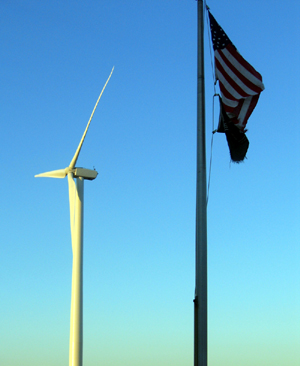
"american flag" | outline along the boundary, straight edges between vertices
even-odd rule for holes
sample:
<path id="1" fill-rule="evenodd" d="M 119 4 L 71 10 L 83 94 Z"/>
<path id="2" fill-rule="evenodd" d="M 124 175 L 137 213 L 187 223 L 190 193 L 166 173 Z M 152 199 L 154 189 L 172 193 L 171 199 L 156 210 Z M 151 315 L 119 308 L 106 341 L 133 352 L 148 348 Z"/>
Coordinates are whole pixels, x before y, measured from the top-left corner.
<path id="1" fill-rule="evenodd" d="M 257 103 L 261 92 L 264 88 L 261 75 L 241 56 L 224 31 L 209 11 L 210 25 L 214 51 L 216 79 L 219 80 L 219 84 L 222 102 L 224 109 L 231 122 L 237 126 L 241 132 L 245 132 L 245 127 L 249 118 Z"/>

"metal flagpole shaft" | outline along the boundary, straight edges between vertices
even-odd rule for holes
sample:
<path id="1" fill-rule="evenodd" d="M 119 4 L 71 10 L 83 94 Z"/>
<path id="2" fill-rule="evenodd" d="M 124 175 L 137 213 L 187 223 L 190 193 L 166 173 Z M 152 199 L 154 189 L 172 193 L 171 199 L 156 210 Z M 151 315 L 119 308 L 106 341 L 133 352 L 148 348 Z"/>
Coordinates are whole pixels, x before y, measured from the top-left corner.
<path id="1" fill-rule="evenodd" d="M 203 0 L 198 0 L 198 45 L 197 68 L 197 177 L 196 200 L 196 278 L 194 308 L 194 366 L 207 366 L 207 208 L 206 177 L 206 154 L 205 131 L 205 95 L 204 72 L 204 11 Z"/>

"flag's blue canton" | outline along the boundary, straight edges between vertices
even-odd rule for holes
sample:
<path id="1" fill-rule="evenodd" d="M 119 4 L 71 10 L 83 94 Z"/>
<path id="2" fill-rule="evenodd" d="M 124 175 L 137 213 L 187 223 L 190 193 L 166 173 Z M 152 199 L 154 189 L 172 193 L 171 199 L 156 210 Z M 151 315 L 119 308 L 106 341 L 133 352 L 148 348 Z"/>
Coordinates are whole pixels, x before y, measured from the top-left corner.
<path id="1" fill-rule="evenodd" d="M 214 50 L 222 49 L 225 48 L 228 44 L 232 44 L 232 43 L 224 31 L 216 21 L 214 17 L 212 16 L 210 12 L 209 11 L 210 22 L 211 32 Z"/>

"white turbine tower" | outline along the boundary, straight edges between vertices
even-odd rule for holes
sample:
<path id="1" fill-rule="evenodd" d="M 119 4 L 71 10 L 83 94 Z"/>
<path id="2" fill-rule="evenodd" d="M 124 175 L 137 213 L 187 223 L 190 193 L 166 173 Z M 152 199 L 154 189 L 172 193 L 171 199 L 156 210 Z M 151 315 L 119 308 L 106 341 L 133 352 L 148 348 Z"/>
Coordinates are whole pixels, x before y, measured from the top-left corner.
<path id="1" fill-rule="evenodd" d="M 68 176 L 70 211 L 70 218 L 71 234 L 73 258 L 72 273 L 71 311 L 70 320 L 70 337 L 69 360 L 69 366 L 82 366 L 82 299 L 83 293 L 82 280 L 83 264 L 82 260 L 83 240 L 83 203 L 84 179 L 92 180 L 95 179 L 98 173 L 94 170 L 75 167 L 83 142 L 97 106 L 108 82 L 113 72 L 113 68 L 99 96 L 87 125 L 83 135 L 74 156 L 71 161 L 70 165 L 64 169 L 57 170 L 35 175 L 37 177 L 64 178 Z M 74 179 L 76 177 L 76 183 Z"/>

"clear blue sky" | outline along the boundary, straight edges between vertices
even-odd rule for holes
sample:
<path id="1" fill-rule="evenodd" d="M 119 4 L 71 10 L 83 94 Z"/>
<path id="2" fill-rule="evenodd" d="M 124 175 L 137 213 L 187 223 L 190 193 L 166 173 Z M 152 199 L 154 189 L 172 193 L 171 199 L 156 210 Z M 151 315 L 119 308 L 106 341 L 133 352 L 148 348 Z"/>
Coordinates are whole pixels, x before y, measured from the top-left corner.
<path id="1" fill-rule="evenodd" d="M 71 160 L 98 96 L 113 66 L 115 70 L 97 109 L 77 165 L 99 170 L 98 179 L 85 184 L 84 273 L 84 365 L 163 366 L 193 366 L 193 319 L 195 230 L 197 2 L 193 0 L 115 1 L 56 1 L 2 1 L 0 5 L 1 19 L 1 145 L 1 238 L 0 269 L 1 289 L 0 364 L 4 366 L 60 366 L 68 364 L 69 328 L 72 259 L 67 180 L 35 179 L 34 174 L 66 167 Z M 209 366 L 299 366 L 300 322 L 300 250 L 299 207 L 300 201 L 299 62 L 300 6 L 298 1 L 230 1 L 212 0 L 208 2 L 213 14 L 241 53 L 262 75 L 266 89 L 248 123 L 249 152 L 247 162 L 237 165 L 231 164 L 225 137 L 221 133 L 214 136 L 211 182 L 208 208 Z M 205 45 L 207 133 L 207 160 L 210 156 L 213 84 L 207 31 Z"/>

